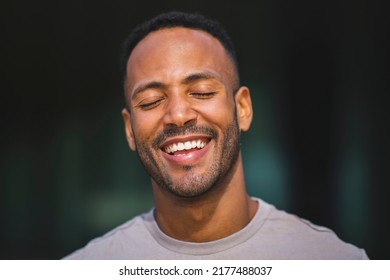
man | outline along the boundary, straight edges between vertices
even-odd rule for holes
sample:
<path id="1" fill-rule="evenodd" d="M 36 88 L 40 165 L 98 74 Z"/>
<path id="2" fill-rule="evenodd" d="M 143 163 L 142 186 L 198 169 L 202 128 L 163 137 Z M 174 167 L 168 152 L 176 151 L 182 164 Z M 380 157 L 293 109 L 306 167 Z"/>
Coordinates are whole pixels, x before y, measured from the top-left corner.
<path id="1" fill-rule="evenodd" d="M 332 231 L 278 210 L 262 200 L 250 197 L 246 192 L 240 148 L 240 132 L 248 130 L 252 119 L 252 109 L 249 88 L 240 85 L 236 57 L 231 40 L 220 25 L 199 15 L 173 12 L 160 15 L 137 27 L 129 37 L 124 49 L 124 88 L 127 107 L 122 111 L 127 139 L 131 149 L 137 152 L 142 163 L 151 177 L 155 206 L 150 212 L 134 218 L 67 257 L 69 259 L 367 259 L 365 251 L 340 241 Z"/>

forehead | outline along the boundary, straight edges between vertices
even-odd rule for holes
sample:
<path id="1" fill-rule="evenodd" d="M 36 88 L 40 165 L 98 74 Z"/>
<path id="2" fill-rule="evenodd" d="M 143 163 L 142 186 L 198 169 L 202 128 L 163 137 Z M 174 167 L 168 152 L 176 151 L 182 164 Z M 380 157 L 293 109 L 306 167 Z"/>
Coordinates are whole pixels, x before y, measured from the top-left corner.
<path id="1" fill-rule="evenodd" d="M 232 71 L 233 67 L 231 59 L 218 39 L 203 31 L 179 27 L 158 30 L 150 33 L 136 45 L 129 58 L 127 66 L 126 88 L 133 88 L 138 83 L 143 81 L 150 80 L 169 83 L 184 77 L 192 72 L 200 72 L 204 71 L 213 72 L 220 77 L 222 82 L 228 83 L 232 76 Z"/>

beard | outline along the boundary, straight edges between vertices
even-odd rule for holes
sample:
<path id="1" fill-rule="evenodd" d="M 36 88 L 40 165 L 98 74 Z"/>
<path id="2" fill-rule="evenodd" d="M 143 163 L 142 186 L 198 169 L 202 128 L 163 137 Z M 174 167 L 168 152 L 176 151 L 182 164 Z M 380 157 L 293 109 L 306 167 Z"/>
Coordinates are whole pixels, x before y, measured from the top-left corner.
<path id="1" fill-rule="evenodd" d="M 236 114 L 233 120 L 220 134 L 213 128 L 206 126 L 197 126 L 193 125 L 182 127 L 172 127 L 165 129 L 160 133 L 149 143 L 139 143 L 136 137 L 136 150 L 141 162 L 151 177 L 160 188 L 182 198 L 195 198 L 201 196 L 220 185 L 222 181 L 228 178 L 235 166 L 239 155 L 240 147 L 240 132 L 236 116 Z M 181 167 L 185 174 L 178 179 L 173 178 L 164 165 L 162 159 L 158 156 L 159 148 L 159 143 L 170 137 L 187 135 L 194 133 L 200 133 L 210 136 L 215 142 L 213 153 L 213 158 L 207 170 L 203 172 L 197 172 L 195 167 L 190 165 L 184 165 Z"/>

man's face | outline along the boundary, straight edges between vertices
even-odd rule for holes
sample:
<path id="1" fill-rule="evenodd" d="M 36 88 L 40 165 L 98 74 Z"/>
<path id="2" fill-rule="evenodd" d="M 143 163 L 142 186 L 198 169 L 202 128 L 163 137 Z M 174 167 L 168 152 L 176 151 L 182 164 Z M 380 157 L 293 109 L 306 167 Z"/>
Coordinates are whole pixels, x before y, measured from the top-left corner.
<path id="1" fill-rule="evenodd" d="M 130 112 L 123 110 L 127 136 L 131 149 L 136 150 L 141 161 L 152 178 L 152 183 L 178 196 L 185 197 L 195 197 L 205 193 L 227 176 L 236 163 L 239 153 L 239 141 L 240 125 L 236 113 L 236 105 L 233 89 L 235 78 L 232 63 L 225 50 L 219 41 L 205 32 L 184 28 L 169 28 L 150 33 L 135 47 L 128 61 L 125 91 Z M 244 131 L 250 126 L 244 123 Z"/>

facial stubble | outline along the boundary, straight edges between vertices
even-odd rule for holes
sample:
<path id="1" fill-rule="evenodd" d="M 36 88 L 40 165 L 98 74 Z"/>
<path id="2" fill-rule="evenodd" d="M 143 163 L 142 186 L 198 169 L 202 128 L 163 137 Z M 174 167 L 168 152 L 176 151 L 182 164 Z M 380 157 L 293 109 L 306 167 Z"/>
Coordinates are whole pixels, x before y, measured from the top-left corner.
<path id="1" fill-rule="evenodd" d="M 182 128 L 170 128 L 157 135 L 154 140 L 147 143 L 140 143 L 135 136 L 137 154 L 144 167 L 158 187 L 176 196 L 186 198 L 194 198 L 199 197 L 221 185 L 224 180 L 230 176 L 237 162 L 240 148 L 240 132 L 236 116 L 232 122 L 219 134 L 214 128 L 208 127 L 191 126 Z M 212 163 L 205 172 L 198 173 L 193 165 L 183 165 L 181 168 L 184 173 L 184 175 L 178 179 L 173 179 L 167 170 L 161 158 L 156 155 L 162 151 L 157 148 L 157 144 L 167 137 L 174 136 L 185 135 L 192 133 L 206 133 L 211 136 L 215 142 Z"/>

